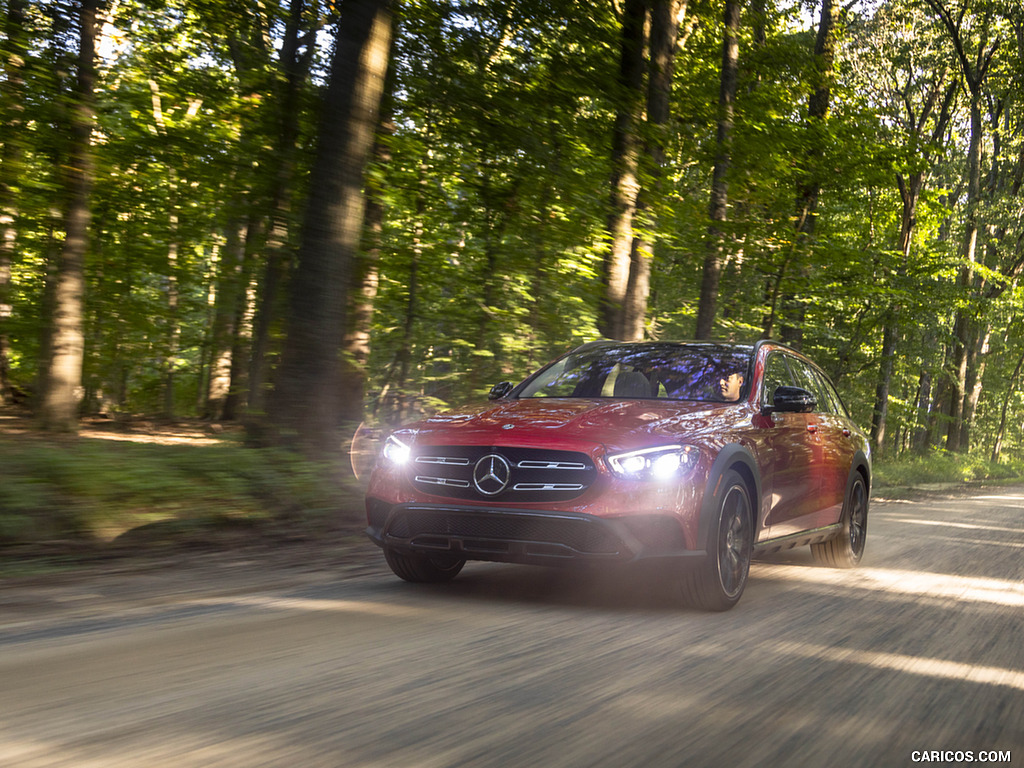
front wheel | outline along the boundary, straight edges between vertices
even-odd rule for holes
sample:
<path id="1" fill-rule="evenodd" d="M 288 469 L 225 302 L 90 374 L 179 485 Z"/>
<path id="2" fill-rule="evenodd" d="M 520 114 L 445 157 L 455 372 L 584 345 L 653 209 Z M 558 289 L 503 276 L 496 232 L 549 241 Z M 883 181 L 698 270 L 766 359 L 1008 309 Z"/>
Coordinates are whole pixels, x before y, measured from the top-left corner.
<path id="1" fill-rule="evenodd" d="M 717 512 L 710 535 L 707 558 L 694 570 L 683 575 L 683 596 L 689 603 L 706 610 L 723 611 L 730 609 L 739 601 L 746 585 L 752 554 L 753 537 L 752 506 L 748 490 L 741 476 L 731 469 L 723 476 L 720 486 L 723 490 L 717 504 Z"/>
<path id="2" fill-rule="evenodd" d="M 834 567 L 848 568 L 856 566 L 862 559 L 866 541 L 868 506 L 868 497 L 866 485 L 860 472 L 856 473 L 848 491 L 840 521 L 842 527 L 838 534 L 825 542 L 811 545 L 812 555 L 817 562 Z"/>
<path id="3" fill-rule="evenodd" d="M 462 570 L 466 560 L 449 555 L 430 555 L 406 553 L 402 553 L 387 547 L 383 551 L 387 563 L 391 569 L 399 578 L 412 583 L 438 583 L 450 581 Z"/>

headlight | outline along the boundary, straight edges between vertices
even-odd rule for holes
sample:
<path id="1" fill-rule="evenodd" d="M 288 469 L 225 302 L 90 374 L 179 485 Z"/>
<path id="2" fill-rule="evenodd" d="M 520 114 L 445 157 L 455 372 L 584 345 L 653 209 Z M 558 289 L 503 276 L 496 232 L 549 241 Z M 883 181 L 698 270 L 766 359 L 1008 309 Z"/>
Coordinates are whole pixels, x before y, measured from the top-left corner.
<path id="1" fill-rule="evenodd" d="M 381 452 L 382 461 L 393 466 L 402 466 L 407 463 L 411 455 L 411 447 L 398 438 L 391 434 L 385 442 Z"/>
<path id="2" fill-rule="evenodd" d="M 606 456 L 606 461 L 612 472 L 619 477 L 634 479 L 655 480 L 670 480 L 681 475 L 696 466 L 699 452 L 691 446 L 669 445 Z"/>

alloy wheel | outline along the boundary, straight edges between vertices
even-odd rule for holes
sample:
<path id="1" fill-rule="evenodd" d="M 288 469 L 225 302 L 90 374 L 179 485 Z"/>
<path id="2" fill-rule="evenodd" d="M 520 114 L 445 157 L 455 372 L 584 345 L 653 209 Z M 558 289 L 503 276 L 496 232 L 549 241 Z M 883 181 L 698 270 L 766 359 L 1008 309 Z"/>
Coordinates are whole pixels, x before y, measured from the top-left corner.
<path id="1" fill-rule="evenodd" d="M 720 583 L 725 594 L 731 598 L 736 596 L 743 590 L 748 574 L 751 555 L 751 539 L 750 506 L 748 497 L 742 486 L 734 485 L 728 491 L 723 501 L 718 543 L 718 568 Z"/>

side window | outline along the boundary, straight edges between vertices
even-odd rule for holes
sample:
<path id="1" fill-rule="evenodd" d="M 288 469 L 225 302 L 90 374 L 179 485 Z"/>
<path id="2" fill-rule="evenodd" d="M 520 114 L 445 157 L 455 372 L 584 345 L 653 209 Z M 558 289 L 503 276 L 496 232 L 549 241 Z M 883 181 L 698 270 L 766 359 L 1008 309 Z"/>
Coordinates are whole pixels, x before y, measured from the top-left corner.
<path id="1" fill-rule="evenodd" d="M 827 385 L 825 377 L 818 371 L 814 369 L 808 370 L 813 376 L 817 387 L 816 392 L 821 393 L 818 395 L 818 404 L 817 411 L 834 415 L 839 413 L 835 397 L 829 386 Z"/>
<path id="2" fill-rule="evenodd" d="M 762 395 L 763 405 L 774 405 L 774 392 L 780 386 L 793 386 L 793 380 L 783 354 L 771 353 L 767 359 L 763 378 Z"/>
<path id="3" fill-rule="evenodd" d="M 814 370 L 800 360 L 792 359 L 790 363 L 798 386 L 807 390 L 813 394 L 817 401 L 814 412 L 821 413 L 827 413 L 834 412 L 830 399 L 825 393 L 823 384 Z"/>
<path id="4" fill-rule="evenodd" d="M 827 397 L 831 406 L 830 412 L 837 415 L 849 417 L 848 411 L 846 410 L 845 406 L 831 382 L 826 376 L 818 373 L 819 378 L 821 382 L 823 391 Z"/>

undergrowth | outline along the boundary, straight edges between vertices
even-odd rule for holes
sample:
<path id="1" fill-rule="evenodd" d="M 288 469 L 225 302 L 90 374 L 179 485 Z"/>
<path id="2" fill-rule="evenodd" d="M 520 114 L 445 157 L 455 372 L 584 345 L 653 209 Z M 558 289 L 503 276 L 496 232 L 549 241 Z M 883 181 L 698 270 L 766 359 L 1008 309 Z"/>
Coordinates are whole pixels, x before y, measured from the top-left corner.
<path id="1" fill-rule="evenodd" d="M 934 485 L 962 485 L 985 482 L 1008 482 L 1024 479 L 1024 461 L 1016 460 L 995 463 L 980 455 L 953 453 L 945 451 L 936 451 L 923 455 L 905 455 L 895 459 L 877 460 L 874 465 L 874 488 L 911 488 Z"/>
<path id="2" fill-rule="evenodd" d="M 307 527 L 330 525 L 344 515 L 354 516 L 360 506 L 354 482 L 344 481 L 338 467 L 313 463 L 284 450 L 248 448 L 228 441 L 214 445 L 164 445 L 94 439 L 49 439 L 33 436 L 0 435 L 0 545 L 58 540 L 109 541 L 133 529 L 160 524 L 172 529 L 198 529 L 236 525 L 269 523 Z"/>

